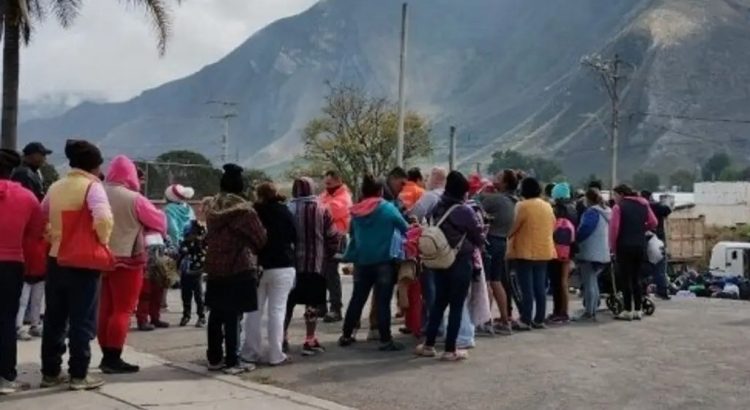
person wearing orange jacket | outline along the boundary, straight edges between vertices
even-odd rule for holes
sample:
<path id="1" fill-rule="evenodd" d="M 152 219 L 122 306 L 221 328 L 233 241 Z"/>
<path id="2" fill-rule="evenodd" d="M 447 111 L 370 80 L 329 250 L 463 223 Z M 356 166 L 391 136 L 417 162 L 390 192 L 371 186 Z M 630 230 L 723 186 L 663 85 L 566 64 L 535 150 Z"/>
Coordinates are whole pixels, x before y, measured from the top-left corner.
<path id="1" fill-rule="evenodd" d="M 425 192 L 424 183 L 424 179 L 420 169 L 416 167 L 411 169 L 407 173 L 407 181 L 402 190 L 399 196 L 399 198 L 404 207 L 407 211 L 411 211 L 412 209 L 422 197 Z"/>
<path id="2" fill-rule="evenodd" d="M 348 234 L 351 220 L 350 209 L 353 204 L 351 192 L 348 187 L 344 184 L 340 175 L 336 170 L 330 170 L 326 172 L 324 180 L 325 190 L 321 193 L 319 198 L 320 202 L 331 214 L 333 221 L 333 226 L 338 233 L 343 237 Z M 329 297 L 330 308 L 324 317 L 324 322 L 329 323 L 338 322 L 342 320 L 342 294 L 341 281 L 338 269 L 339 265 L 339 261 L 334 258 L 327 258 L 324 264 L 324 273 L 326 280 Z"/>

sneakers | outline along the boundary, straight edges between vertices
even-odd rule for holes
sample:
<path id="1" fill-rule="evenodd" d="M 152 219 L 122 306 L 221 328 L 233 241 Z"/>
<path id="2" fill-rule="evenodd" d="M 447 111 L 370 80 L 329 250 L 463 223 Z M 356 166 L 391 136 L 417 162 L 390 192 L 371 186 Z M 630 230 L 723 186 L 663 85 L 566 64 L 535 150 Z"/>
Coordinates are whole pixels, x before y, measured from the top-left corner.
<path id="1" fill-rule="evenodd" d="M 530 331 L 532 330 L 532 326 L 528 324 L 521 321 L 517 321 L 519 322 L 514 322 L 513 326 L 512 324 L 512 329 L 516 331 L 520 331 L 523 332 Z"/>
<path id="2" fill-rule="evenodd" d="M 487 323 L 476 326 L 475 330 L 475 334 L 478 336 L 494 336 L 495 334 L 495 329 L 491 322 L 487 322 Z"/>
<path id="3" fill-rule="evenodd" d="M 395 352 L 404 350 L 405 346 L 402 344 L 398 342 L 391 340 L 391 341 L 384 343 L 379 346 L 378 350 L 384 352 Z"/>
<path id="4" fill-rule="evenodd" d="M 138 365 L 129 364 L 123 360 L 118 355 L 106 359 L 102 359 L 99 369 L 105 374 L 130 374 L 139 372 L 140 368 Z"/>
<path id="5" fill-rule="evenodd" d="M 568 315 L 552 315 L 548 317 L 547 321 L 549 324 L 556 325 L 563 325 L 568 323 L 570 319 Z"/>
<path id="6" fill-rule="evenodd" d="M 538 322 L 532 322 L 531 327 L 532 329 L 537 330 L 542 330 L 547 328 L 547 327 L 544 323 Z"/>
<path id="7" fill-rule="evenodd" d="M 427 346 L 423 344 L 421 344 L 416 347 L 415 352 L 416 355 L 422 357 L 429 357 L 427 358 L 435 357 L 437 354 L 435 349 L 434 346 Z"/>
<path id="8" fill-rule="evenodd" d="M 37 338 L 41 338 L 43 334 L 43 330 L 42 326 L 31 326 L 29 330 L 29 333 L 32 337 Z"/>
<path id="9" fill-rule="evenodd" d="M 499 323 L 500 324 L 495 324 L 493 330 L 495 334 L 503 336 L 511 336 L 513 332 L 512 327 L 512 325 L 508 323 L 503 324 Z"/>
<path id="10" fill-rule="evenodd" d="M 585 311 L 581 311 L 580 313 L 572 318 L 572 321 L 577 322 L 595 322 L 596 320 L 596 316 L 591 314 L 591 313 Z"/>
<path id="11" fill-rule="evenodd" d="M 443 361 L 453 362 L 462 361 L 468 359 L 468 351 L 458 349 L 454 352 L 446 352 L 442 355 L 440 360 Z"/>
<path id="12" fill-rule="evenodd" d="M 208 371 L 210 371 L 214 372 L 223 370 L 225 367 L 224 363 L 222 362 L 218 362 L 220 363 L 214 363 L 216 364 L 209 363 L 207 367 Z"/>
<path id="13" fill-rule="evenodd" d="M 20 328 L 19 328 L 17 332 L 17 339 L 20 341 L 31 341 L 33 338 L 25 326 Z"/>
<path id="14" fill-rule="evenodd" d="M 626 321 L 631 321 L 633 320 L 633 316 L 631 312 L 629 311 L 622 311 L 621 313 L 615 316 L 616 321 L 617 320 Z"/>
<path id="15" fill-rule="evenodd" d="M 70 382 L 69 389 L 75 391 L 92 390 L 97 389 L 104 385 L 105 380 L 88 375 L 84 378 L 71 378 Z"/>
<path id="16" fill-rule="evenodd" d="M 152 325 L 156 328 L 169 328 L 170 326 L 170 324 L 166 322 L 159 320 L 155 320 L 157 321 L 152 321 Z"/>
<path id="17" fill-rule="evenodd" d="M 51 388 L 59 386 L 64 384 L 69 383 L 69 377 L 64 375 L 52 376 L 48 376 L 44 375 L 39 387 L 44 388 Z"/>
<path id="18" fill-rule="evenodd" d="M 643 316 L 643 315 L 642 311 L 635 311 L 632 316 L 633 320 L 639 321 L 642 320 Z"/>
<path id="19" fill-rule="evenodd" d="M 149 323 L 138 323 L 137 327 L 139 331 L 151 331 L 155 330 L 155 326 Z"/>
<path id="20" fill-rule="evenodd" d="M 352 336 L 345 336 L 343 335 L 339 338 L 338 343 L 340 347 L 346 347 L 350 346 L 356 342 L 356 339 Z"/>
<path id="21" fill-rule="evenodd" d="M 323 319 L 324 323 L 332 323 L 341 322 L 343 319 L 342 315 L 340 311 L 331 311 L 327 313 Z"/>
<path id="22" fill-rule="evenodd" d="M 180 321 L 179 325 L 180 327 L 184 327 L 189 323 L 190 319 L 190 317 L 188 316 L 183 316 L 181 320 Z"/>
<path id="23" fill-rule="evenodd" d="M 312 356 L 316 355 L 320 353 L 325 353 L 326 349 L 322 347 L 317 339 L 310 340 L 312 341 L 307 341 L 303 344 L 302 355 L 305 356 Z"/>
<path id="24" fill-rule="evenodd" d="M 195 325 L 196 328 L 201 328 L 205 327 L 207 322 L 205 317 L 199 317 Z"/>
<path id="25" fill-rule="evenodd" d="M 250 372 L 256 369 L 255 365 L 249 364 L 238 363 L 237 365 L 229 367 L 223 368 L 223 372 L 228 375 L 239 375 L 245 373 Z"/>
<path id="26" fill-rule="evenodd" d="M 7 395 L 23 391 L 29 390 L 31 386 L 27 383 L 20 382 L 16 381 L 10 381 L 0 377 L 0 395 Z"/>

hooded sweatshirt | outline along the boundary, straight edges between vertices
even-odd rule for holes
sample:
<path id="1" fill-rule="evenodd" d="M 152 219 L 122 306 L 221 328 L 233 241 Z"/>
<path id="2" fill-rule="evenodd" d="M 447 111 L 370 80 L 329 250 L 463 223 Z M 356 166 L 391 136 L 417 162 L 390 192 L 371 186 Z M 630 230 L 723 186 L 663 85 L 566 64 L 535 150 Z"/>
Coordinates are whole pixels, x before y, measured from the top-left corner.
<path id="1" fill-rule="evenodd" d="M 289 204 L 289 208 L 294 218 L 297 235 L 295 250 L 296 268 L 297 272 L 322 274 L 324 261 L 333 257 L 338 248 L 341 236 L 334 226 L 331 214 L 314 194 L 314 182 L 309 178 L 304 177 L 295 180 L 293 187 L 293 198 Z"/>
<path id="2" fill-rule="evenodd" d="M 578 242 L 578 253 L 575 258 L 580 261 L 588 262 L 609 263 L 611 259 L 611 253 L 608 235 L 612 213 L 611 209 L 599 205 L 595 205 L 586 209 L 582 215 L 580 224 L 577 231 L 576 238 Z"/>
<path id="3" fill-rule="evenodd" d="M 610 224 L 610 245 L 612 250 L 616 250 L 620 247 L 634 248 L 637 247 L 645 249 L 647 243 L 646 232 L 655 230 L 658 225 L 658 221 L 650 206 L 649 202 L 644 198 L 636 196 L 629 196 L 623 198 L 613 209 L 612 216 L 612 220 Z"/>
<path id="4" fill-rule="evenodd" d="M 40 204 L 32 192 L 28 190 L 18 183 L 7 180 L 0 180 L 0 226 L 2 226 L 2 235 L 0 235 L 0 262 L 24 262 L 24 243 L 34 243 L 41 240 L 44 232 L 45 220 Z"/>
<path id="5" fill-rule="evenodd" d="M 245 272 L 258 270 L 257 255 L 267 242 L 267 233 L 252 205 L 241 197 L 233 194 L 221 193 L 214 197 L 207 206 L 206 215 L 207 228 L 206 241 L 207 245 L 206 266 L 206 272 L 209 279 L 231 276 Z"/>
<path id="6" fill-rule="evenodd" d="M 184 238 L 183 235 L 186 228 L 190 225 L 191 221 L 196 219 L 193 209 L 187 203 L 181 202 L 169 202 L 164 209 L 167 219 L 167 235 L 170 242 L 176 246 L 180 244 Z"/>
<path id="7" fill-rule="evenodd" d="M 114 223 L 112 234 L 110 240 L 110 247 L 117 261 L 116 267 L 131 268 L 144 267 L 147 259 L 143 235 L 144 231 L 158 232 L 163 236 L 166 232 L 166 218 L 163 212 L 159 210 L 146 198 L 140 194 L 140 186 L 135 165 L 130 159 L 120 154 L 112 160 L 106 177 L 105 189 L 113 213 Z"/>
<path id="8" fill-rule="evenodd" d="M 347 186 L 341 185 L 333 193 L 329 193 L 326 189 L 320 196 L 320 202 L 328 209 L 331 214 L 333 221 L 335 227 L 339 233 L 346 234 L 349 230 L 350 218 L 349 209 L 352 205 L 352 196 Z"/>
<path id="9" fill-rule="evenodd" d="M 368 266 L 391 262 L 391 242 L 395 231 L 405 234 L 408 226 L 398 209 L 391 203 L 381 198 L 368 198 L 355 205 L 351 209 L 352 218 L 351 239 L 343 259 L 359 266 Z"/>

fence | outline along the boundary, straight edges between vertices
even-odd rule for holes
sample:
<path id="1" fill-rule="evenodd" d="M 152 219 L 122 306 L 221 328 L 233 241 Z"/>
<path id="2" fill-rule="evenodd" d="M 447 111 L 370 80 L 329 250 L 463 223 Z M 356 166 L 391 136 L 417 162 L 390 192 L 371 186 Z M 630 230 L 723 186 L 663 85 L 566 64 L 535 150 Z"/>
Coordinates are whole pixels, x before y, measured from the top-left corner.
<path id="1" fill-rule="evenodd" d="M 143 189 L 144 194 L 150 199 L 163 199 L 166 188 L 173 184 L 180 184 L 192 187 L 195 191 L 195 198 L 198 199 L 216 194 L 219 189 L 219 183 L 221 175 L 221 171 L 210 165 L 198 164 L 187 164 L 166 162 L 148 161 L 136 161 L 137 166 L 143 171 L 145 181 Z"/>

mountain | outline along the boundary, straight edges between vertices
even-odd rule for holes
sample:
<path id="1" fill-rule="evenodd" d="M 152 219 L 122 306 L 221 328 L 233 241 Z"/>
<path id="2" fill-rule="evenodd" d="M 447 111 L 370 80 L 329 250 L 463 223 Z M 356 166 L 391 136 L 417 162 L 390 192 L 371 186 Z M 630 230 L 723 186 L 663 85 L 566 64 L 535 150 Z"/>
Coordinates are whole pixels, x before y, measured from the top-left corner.
<path id="1" fill-rule="evenodd" d="M 494 150 L 512 148 L 557 159 L 569 175 L 606 174 L 608 139 L 592 115 L 608 122 L 608 99 L 594 75 L 580 66 L 581 57 L 595 52 L 607 57 L 617 53 L 628 63 L 621 134 L 621 171 L 628 175 L 643 166 L 666 174 L 678 168 L 694 169 L 696 162 L 723 148 L 742 161 L 750 159 L 749 146 L 741 136 L 749 127 L 741 123 L 691 120 L 695 117 L 741 119 L 750 99 L 750 60 L 746 52 L 750 43 L 750 0 L 410 0 L 407 106 L 425 113 L 434 122 L 436 155 L 443 156 L 448 125 L 459 127 L 459 159 L 465 164 L 487 161 Z M 396 98 L 397 89 L 400 0 L 323 0 L 302 14 L 277 21 L 255 34 L 227 56 L 192 75 L 149 90 L 126 103 L 84 103 L 55 118 L 25 121 L 20 135 L 58 145 L 74 134 L 98 141 L 107 152 L 124 152 L 137 157 L 153 157 L 172 148 L 187 148 L 203 152 L 213 160 L 219 159 L 221 125 L 213 116 L 222 109 L 205 103 L 209 100 L 236 101 L 238 117 L 231 121 L 230 158 L 239 157 L 247 166 L 268 167 L 291 159 L 302 150 L 298 135 L 308 120 L 319 113 L 328 82 L 359 84 L 374 94 Z"/>

